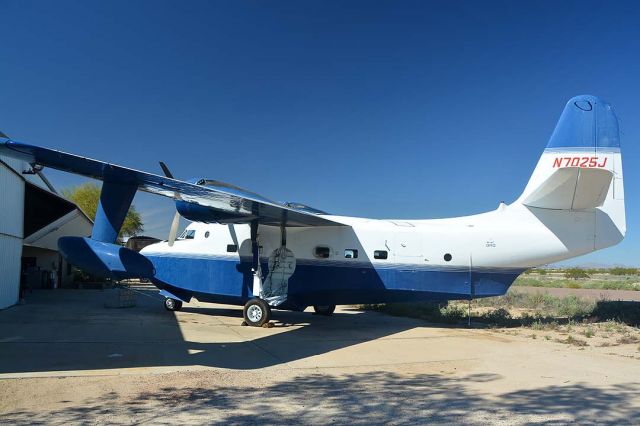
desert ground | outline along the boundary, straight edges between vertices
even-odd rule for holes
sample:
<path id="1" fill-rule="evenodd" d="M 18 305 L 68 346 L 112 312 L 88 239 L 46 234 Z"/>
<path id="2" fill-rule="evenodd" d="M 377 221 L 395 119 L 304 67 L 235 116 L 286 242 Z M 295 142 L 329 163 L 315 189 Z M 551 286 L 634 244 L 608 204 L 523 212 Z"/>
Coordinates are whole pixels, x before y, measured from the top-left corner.
<path id="1" fill-rule="evenodd" d="M 424 422 L 483 424 L 563 423 L 636 424 L 640 418 L 640 331 L 618 323 L 587 324 L 561 324 L 551 327 L 487 327 L 481 324 L 440 324 L 343 306 L 331 317 L 275 311 L 272 328 L 241 327 L 241 308 L 194 302 L 175 313 L 165 311 L 155 291 L 142 290 L 136 295 L 137 306 L 120 310 L 104 307 L 117 289 L 39 291 L 28 296 L 27 303 L 0 312 L 0 422 L 5 424 L 124 423 L 339 424 L 415 424 Z"/>

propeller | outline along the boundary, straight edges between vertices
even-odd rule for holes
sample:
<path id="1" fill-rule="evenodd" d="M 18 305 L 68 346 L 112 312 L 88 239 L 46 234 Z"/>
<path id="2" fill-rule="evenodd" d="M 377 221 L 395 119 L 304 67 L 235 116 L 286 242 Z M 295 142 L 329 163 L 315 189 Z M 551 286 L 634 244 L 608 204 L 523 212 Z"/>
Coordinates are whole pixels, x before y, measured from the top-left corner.
<path id="1" fill-rule="evenodd" d="M 168 245 L 173 246 L 175 242 L 179 225 L 180 219 L 180 215 L 177 210 L 173 219 L 168 238 Z M 167 178 L 174 179 L 174 176 L 164 162 L 160 161 L 159 163 L 161 168 L 162 168 L 163 172 Z M 175 193 L 174 197 L 177 201 L 180 199 L 179 195 Z"/>

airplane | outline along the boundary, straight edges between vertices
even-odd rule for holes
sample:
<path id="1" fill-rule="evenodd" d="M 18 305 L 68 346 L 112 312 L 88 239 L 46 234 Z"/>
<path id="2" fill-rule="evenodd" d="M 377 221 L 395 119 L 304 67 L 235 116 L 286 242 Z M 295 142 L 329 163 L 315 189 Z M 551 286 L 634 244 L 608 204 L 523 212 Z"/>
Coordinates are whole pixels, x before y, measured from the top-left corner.
<path id="1" fill-rule="evenodd" d="M 149 279 L 162 293 L 166 310 L 176 311 L 193 298 L 202 301 L 244 306 L 243 315 L 246 325 L 261 326 L 270 321 L 272 308 L 301 311 L 312 305 L 317 314 L 332 315 L 336 305 L 401 302 L 463 300 L 504 295 L 517 277 L 530 268 L 567 259 L 615 245 L 624 239 L 626 229 L 622 167 L 618 123 L 611 105 L 594 96 L 582 95 L 569 100 L 521 196 L 509 205 L 501 202 L 496 210 L 471 216 L 423 220 L 389 220 L 336 216 L 299 203 L 280 203 L 230 184 L 210 179 L 177 180 L 161 161 L 162 176 L 0 137 L 0 154 L 21 159 L 36 169 L 48 167 L 104 181 L 91 237 L 61 237 L 57 245 L 67 261 L 93 274 L 119 280 L 134 278 Z M 139 253 L 116 244 L 117 235 L 137 190 L 175 199 L 176 212 L 167 240 L 146 247 Z M 178 237 L 177 233 L 180 216 L 192 221 Z"/>

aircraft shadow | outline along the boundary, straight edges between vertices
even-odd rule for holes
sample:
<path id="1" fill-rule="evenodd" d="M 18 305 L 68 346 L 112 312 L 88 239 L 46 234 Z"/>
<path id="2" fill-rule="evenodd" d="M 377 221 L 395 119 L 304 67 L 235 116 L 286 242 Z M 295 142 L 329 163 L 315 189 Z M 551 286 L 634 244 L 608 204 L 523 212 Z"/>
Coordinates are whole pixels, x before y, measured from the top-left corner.
<path id="1" fill-rule="evenodd" d="M 353 313 L 337 313 L 329 318 L 305 312 L 274 311 L 274 328 L 239 327 L 242 320 L 242 308 L 221 308 L 213 309 L 185 306 L 178 322 L 175 314 L 164 310 L 161 298 L 154 297 L 157 291 L 147 290 L 137 297 L 137 306 L 132 308 L 105 309 L 105 300 L 113 290 L 45 290 L 34 292 L 24 304 L 0 312 L 0 373 L 18 373 L 126 368 L 192 366 L 204 366 L 248 370 L 278 365 L 300 360 L 398 333 L 417 326 L 420 322 L 410 319 L 390 321 L 388 317 L 373 312 Z"/>

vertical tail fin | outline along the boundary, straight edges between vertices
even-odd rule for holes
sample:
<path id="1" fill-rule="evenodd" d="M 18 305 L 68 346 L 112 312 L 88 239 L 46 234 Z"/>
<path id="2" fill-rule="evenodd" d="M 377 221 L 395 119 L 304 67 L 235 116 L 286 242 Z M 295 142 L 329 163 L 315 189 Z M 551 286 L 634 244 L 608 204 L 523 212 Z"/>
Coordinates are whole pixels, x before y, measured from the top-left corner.
<path id="1" fill-rule="evenodd" d="M 583 218 L 585 213 L 593 213 L 593 249 L 604 248 L 615 244 L 622 240 L 626 232 L 623 179 L 618 123 L 617 118 L 610 104 L 594 96 L 585 95 L 572 98 L 567 104 L 545 149 L 524 191 L 517 202 L 534 209 L 544 209 L 549 211 L 543 216 L 549 218 L 560 217 L 549 212 L 555 210 L 559 211 L 580 212 Z"/>

